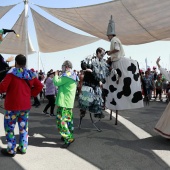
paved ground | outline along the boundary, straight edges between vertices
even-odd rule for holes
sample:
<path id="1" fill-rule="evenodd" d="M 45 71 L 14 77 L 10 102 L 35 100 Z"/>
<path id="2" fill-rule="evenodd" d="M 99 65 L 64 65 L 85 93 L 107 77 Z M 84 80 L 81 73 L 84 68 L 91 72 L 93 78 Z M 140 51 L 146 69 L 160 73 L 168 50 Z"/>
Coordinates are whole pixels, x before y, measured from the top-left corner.
<path id="1" fill-rule="evenodd" d="M 156 101 L 150 102 L 150 105 L 140 109 L 121 111 L 118 118 L 118 125 L 114 125 L 115 115 L 113 113 L 113 120 L 109 120 L 109 111 L 105 110 L 105 118 L 96 124 L 102 129 L 102 132 L 97 132 L 90 120 L 89 114 L 86 115 L 82 122 L 82 129 L 77 128 L 79 123 L 79 110 L 76 106 L 75 102 L 74 114 L 75 136 L 75 142 L 67 149 L 61 149 L 60 147 L 62 143 L 60 140 L 60 136 L 56 128 L 55 117 L 45 116 L 42 112 L 43 108 L 45 107 L 46 101 L 43 102 L 39 108 L 32 108 L 31 111 L 29 121 L 29 146 L 26 155 L 17 155 L 13 158 L 7 158 L 0 154 L 0 170 L 18 170 L 22 169 L 35 170 L 51 170 L 55 169 L 60 170 L 95 170 L 95 169 L 112 170 L 166 170 L 170 169 L 170 140 L 164 138 L 156 134 L 153 130 L 154 127 L 161 115 L 167 104 L 168 103 Z M 0 109 L 0 147 L 5 147 L 6 144 L 3 127 L 3 109 Z M 16 130 L 16 135 L 18 138 L 18 130 Z M 3 103 L 1 100 L 0 105 Z"/>

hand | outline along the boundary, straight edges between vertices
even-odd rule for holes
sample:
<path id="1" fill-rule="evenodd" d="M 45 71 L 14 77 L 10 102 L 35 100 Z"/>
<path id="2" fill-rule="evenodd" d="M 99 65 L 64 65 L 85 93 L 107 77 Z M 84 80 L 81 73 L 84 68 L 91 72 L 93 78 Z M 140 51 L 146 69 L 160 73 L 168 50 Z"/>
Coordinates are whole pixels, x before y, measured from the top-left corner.
<path id="1" fill-rule="evenodd" d="M 6 62 L 10 62 L 14 60 L 14 57 L 13 56 L 9 57 L 6 61 Z"/>
<path id="2" fill-rule="evenodd" d="M 160 69 L 160 67 L 161 67 L 159 63 L 161 59 L 159 58 L 161 57 L 159 57 L 156 62 L 156 63 Z"/>
<path id="3" fill-rule="evenodd" d="M 108 55 L 110 51 L 107 51 L 104 53 Z"/>
<path id="4" fill-rule="evenodd" d="M 92 70 L 90 69 L 86 69 L 87 72 L 92 72 Z"/>
<path id="5" fill-rule="evenodd" d="M 159 57 L 156 62 L 158 64 L 160 61 L 161 60 L 160 57 Z"/>
<path id="6" fill-rule="evenodd" d="M 55 71 L 55 75 L 59 76 L 58 75 L 58 71 Z"/>

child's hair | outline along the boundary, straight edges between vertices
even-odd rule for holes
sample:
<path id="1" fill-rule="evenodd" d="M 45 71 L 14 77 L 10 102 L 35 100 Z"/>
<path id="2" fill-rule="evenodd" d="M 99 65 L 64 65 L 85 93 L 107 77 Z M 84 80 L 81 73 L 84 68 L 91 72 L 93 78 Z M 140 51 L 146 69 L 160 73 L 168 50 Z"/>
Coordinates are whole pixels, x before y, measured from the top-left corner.
<path id="1" fill-rule="evenodd" d="M 19 66 L 24 67 L 25 67 L 26 63 L 26 57 L 24 55 L 20 54 L 15 57 L 15 61 Z"/>

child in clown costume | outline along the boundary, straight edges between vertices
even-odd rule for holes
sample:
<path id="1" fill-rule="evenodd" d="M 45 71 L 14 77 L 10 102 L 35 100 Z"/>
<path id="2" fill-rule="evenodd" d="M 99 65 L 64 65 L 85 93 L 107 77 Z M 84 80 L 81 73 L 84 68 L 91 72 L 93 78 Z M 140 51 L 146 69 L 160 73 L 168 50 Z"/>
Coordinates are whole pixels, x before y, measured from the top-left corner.
<path id="1" fill-rule="evenodd" d="M 1 148 L 1 153 L 6 156 L 13 157 L 17 153 L 22 154 L 26 153 L 26 151 L 28 143 L 28 118 L 31 105 L 30 97 L 33 96 L 37 96 L 42 89 L 43 87 L 41 83 L 36 77 L 36 76 L 32 71 L 28 70 L 25 68 L 26 62 L 26 57 L 20 54 L 16 56 L 15 61 L 15 67 L 11 68 L 3 80 L 0 84 L 0 93 L 2 93 L 6 92 L 5 103 L 4 123 L 4 127 L 6 135 L 7 145 L 7 149 L 3 148 L 2 150 Z M 19 145 L 16 149 L 16 139 L 14 133 L 14 131 L 15 125 L 18 120 L 19 132 Z"/>
<path id="2" fill-rule="evenodd" d="M 67 148 L 73 141 L 74 143 L 73 130 L 74 130 L 73 123 L 73 114 L 72 109 L 74 105 L 74 101 L 77 87 L 77 83 L 78 79 L 77 75 L 72 70 L 72 64 L 70 61 L 66 60 L 62 65 L 62 74 L 59 78 L 58 74 L 58 70 L 56 73 L 55 71 L 55 76 L 53 79 L 54 85 L 58 87 L 58 92 L 55 104 L 58 106 L 57 111 L 56 120 L 58 129 L 62 137 L 61 138 L 62 141 L 64 141 L 64 144 L 60 147 L 63 148 Z"/>

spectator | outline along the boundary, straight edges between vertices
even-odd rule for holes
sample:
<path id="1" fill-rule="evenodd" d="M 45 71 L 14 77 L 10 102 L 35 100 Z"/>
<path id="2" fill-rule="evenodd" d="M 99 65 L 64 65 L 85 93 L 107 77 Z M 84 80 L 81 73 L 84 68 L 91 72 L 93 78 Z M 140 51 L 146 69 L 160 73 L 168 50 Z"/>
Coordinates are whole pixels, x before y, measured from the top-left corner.
<path id="1" fill-rule="evenodd" d="M 145 98 L 145 100 L 147 96 L 148 97 L 150 101 L 151 98 L 150 94 L 151 96 L 151 92 L 150 92 L 152 89 L 152 81 L 148 74 L 148 71 L 145 71 L 145 77 L 143 79 L 145 86 L 146 91 Z"/>
<path id="2" fill-rule="evenodd" d="M 45 107 L 43 111 L 43 113 L 48 114 L 49 114 L 48 112 L 47 112 L 50 107 L 50 115 L 51 116 L 56 116 L 54 115 L 55 101 L 55 96 L 57 92 L 56 88 L 53 83 L 53 80 L 52 80 L 54 76 L 54 72 L 49 71 L 47 74 L 47 78 L 45 79 L 44 83 L 46 86 L 45 95 L 48 100 L 48 103 Z"/>
<path id="3" fill-rule="evenodd" d="M 156 95 L 155 99 L 156 101 L 157 97 L 159 93 L 159 100 L 162 101 L 162 87 L 163 85 L 161 80 L 159 76 L 157 78 L 156 85 L 155 83 L 156 87 Z"/>
<path id="4" fill-rule="evenodd" d="M 38 98 L 38 95 L 32 98 L 34 98 L 34 103 L 31 105 L 34 106 L 37 108 L 39 105 L 40 107 L 40 102 Z M 34 73 L 36 76 L 37 78 L 38 76 L 36 72 L 32 67 L 31 70 L 33 73 L 34 71 Z M 40 95 L 42 91 L 43 90 L 41 90 Z M 32 88 L 34 88 L 33 86 Z"/>

